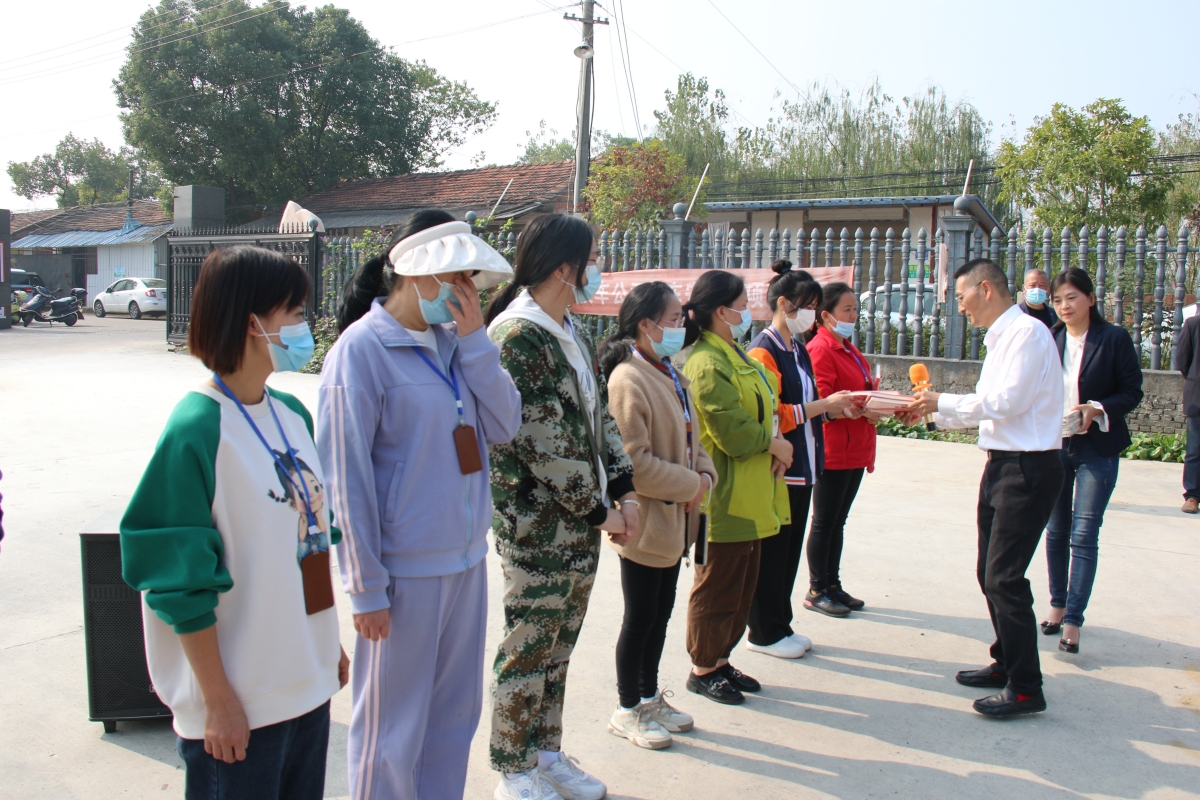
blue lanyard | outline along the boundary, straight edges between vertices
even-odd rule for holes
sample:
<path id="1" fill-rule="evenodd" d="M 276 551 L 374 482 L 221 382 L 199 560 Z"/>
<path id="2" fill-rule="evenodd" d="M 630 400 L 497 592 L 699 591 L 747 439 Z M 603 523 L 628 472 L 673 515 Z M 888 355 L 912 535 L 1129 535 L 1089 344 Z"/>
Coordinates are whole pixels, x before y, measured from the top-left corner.
<path id="1" fill-rule="evenodd" d="M 456 401 L 456 407 L 460 425 L 464 425 L 464 412 L 456 377 L 452 367 L 449 367 L 449 378 L 439 369 L 425 353 L 423 346 L 416 346 L 415 349 L 417 353 L 425 362 L 452 391 Z"/>
<path id="2" fill-rule="evenodd" d="M 321 532 L 312 508 L 310 495 L 301 469 L 295 455 L 296 451 L 292 449 L 272 404 L 269 392 L 263 390 L 270 410 L 299 480 L 298 484 L 291 478 L 291 474 L 267 441 L 243 405 L 217 374 L 213 373 L 213 378 L 226 396 L 233 401 L 288 481 L 294 487 L 300 488 L 303 493 L 310 536 Z"/>
<path id="3" fill-rule="evenodd" d="M 662 359 L 662 363 L 674 383 L 676 394 L 682 405 L 685 421 L 690 424 L 691 418 L 685 393 L 677 376 L 676 372 L 668 359 Z M 648 361 L 636 345 L 631 347 L 632 352 L 636 357 L 645 362 Z"/>

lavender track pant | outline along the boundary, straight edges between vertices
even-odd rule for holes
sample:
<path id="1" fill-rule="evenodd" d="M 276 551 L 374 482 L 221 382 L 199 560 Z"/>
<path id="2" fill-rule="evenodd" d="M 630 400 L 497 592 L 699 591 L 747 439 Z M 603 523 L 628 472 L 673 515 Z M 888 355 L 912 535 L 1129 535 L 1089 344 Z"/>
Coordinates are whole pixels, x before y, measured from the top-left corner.
<path id="1" fill-rule="evenodd" d="M 463 797 L 470 745 L 480 719 L 483 689 L 483 668 L 487 598 L 486 558 L 465 572 L 434 578 L 391 578 L 390 636 L 379 643 L 357 637 L 352 666 L 353 709 L 348 746 L 348 769 L 352 800 L 439 800 Z"/>

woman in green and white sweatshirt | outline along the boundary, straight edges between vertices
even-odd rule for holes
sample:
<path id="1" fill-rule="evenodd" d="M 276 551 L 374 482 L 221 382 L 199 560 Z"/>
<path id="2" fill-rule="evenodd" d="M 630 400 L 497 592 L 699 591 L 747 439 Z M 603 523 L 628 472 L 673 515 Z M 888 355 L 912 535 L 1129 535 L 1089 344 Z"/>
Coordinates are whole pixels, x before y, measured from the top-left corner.
<path id="1" fill-rule="evenodd" d="M 324 500 L 324 482 L 309 413 L 296 398 L 264 386 L 271 371 L 296 370 L 312 356 L 313 342 L 302 312 L 312 288 L 304 268 L 279 253 L 259 248 L 214 249 L 201 268 L 190 308 L 189 351 L 213 371 L 213 378 L 186 395 L 175 408 L 120 525 L 124 579 L 142 593 L 147 659 L 155 690 L 174 714 L 179 752 L 187 767 L 186 799 L 212 798 L 321 799 L 329 731 L 329 698 L 347 682 L 349 661 L 340 646 L 329 564 L 329 546 L 340 540 Z"/>

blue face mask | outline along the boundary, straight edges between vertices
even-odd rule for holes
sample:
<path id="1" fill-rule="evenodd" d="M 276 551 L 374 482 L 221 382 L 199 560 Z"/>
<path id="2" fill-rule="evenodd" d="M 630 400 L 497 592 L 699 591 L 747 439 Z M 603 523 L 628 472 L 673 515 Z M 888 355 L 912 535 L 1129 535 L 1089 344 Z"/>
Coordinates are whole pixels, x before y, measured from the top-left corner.
<path id="1" fill-rule="evenodd" d="M 752 321 L 751 313 L 748 307 L 739 312 L 741 315 L 741 321 L 737 324 L 730 326 L 732 336 L 735 340 L 739 340 L 744 337 L 751 325 Z"/>
<path id="2" fill-rule="evenodd" d="M 259 334 L 267 338 L 269 351 L 274 371 L 281 372 L 298 371 L 310 361 L 315 349 L 315 342 L 307 322 L 282 326 L 276 334 L 267 334 L 260 320 L 254 315 L 263 333 Z M 272 337 L 278 337 L 280 345 L 271 341 Z"/>
<path id="3" fill-rule="evenodd" d="M 430 324 L 440 324 L 452 322 L 454 318 L 446 304 L 453 301 L 457 307 L 458 302 L 453 293 L 452 284 L 439 281 L 440 287 L 437 297 L 433 300 L 426 300 L 418 295 L 420 311 L 425 321 Z"/>
<path id="4" fill-rule="evenodd" d="M 686 335 L 686 328 L 664 328 L 656 324 L 663 332 L 662 342 L 655 342 L 651 339 L 651 345 L 655 354 L 661 358 L 670 358 L 682 349 Z"/>
<path id="5" fill-rule="evenodd" d="M 575 302 L 581 304 L 589 302 L 595 295 L 598 291 L 602 282 L 602 276 L 598 265 L 594 264 L 590 264 L 586 266 L 587 283 L 582 287 L 568 283 L 568 285 L 572 286 Z"/>
<path id="6" fill-rule="evenodd" d="M 838 335 L 844 338 L 851 338 L 855 329 L 855 324 L 852 322 L 846 322 L 838 320 L 835 323 L 835 330 Z"/>
<path id="7" fill-rule="evenodd" d="M 1034 288 L 1032 289 L 1027 289 L 1025 293 L 1025 299 L 1027 303 L 1035 305 L 1043 305 L 1047 299 L 1047 294 L 1046 290 L 1039 288 Z"/>

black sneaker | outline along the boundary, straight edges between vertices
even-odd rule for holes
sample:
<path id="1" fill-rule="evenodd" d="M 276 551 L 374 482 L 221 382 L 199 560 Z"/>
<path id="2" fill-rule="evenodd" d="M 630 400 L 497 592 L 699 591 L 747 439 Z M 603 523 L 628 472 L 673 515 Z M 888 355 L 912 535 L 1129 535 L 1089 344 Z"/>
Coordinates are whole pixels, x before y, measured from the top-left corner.
<path id="1" fill-rule="evenodd" d="M 753 693 L 761 690 L 761 684 L 753 678 L 743 673 L 729 663 L 727 663 L 718 669 L 732 685 L 743 692 L 749 692 Z"/>
<path id="2" fill-rule="evenodd" d="M 842 589 L 841 584 L 831 587 L 828 593 L 830 597 L 845 606 L 852 611 L 862 610 L 865 606 L 865 602 L 850 595 Z"/>
<path id="3" fill-rule="evenodd" d="M 745 696 L 727 680 L 721 670 L 717 670 L 698 677 L 694 672 L 690 672 L 686 682 L 686 690 L 704 696 L 718 703 L 733 705 L 745 703 Z"/>
<path id="4" fill-rule="evenodd" d="M 810 610 L 815 611 L 834 617 L 847 617 L 850 613 L 850 609 L 846 606 L 834 599 L 825 591 L 817 593 L 809 590 L 804 599 L 803 605 Z"/>

